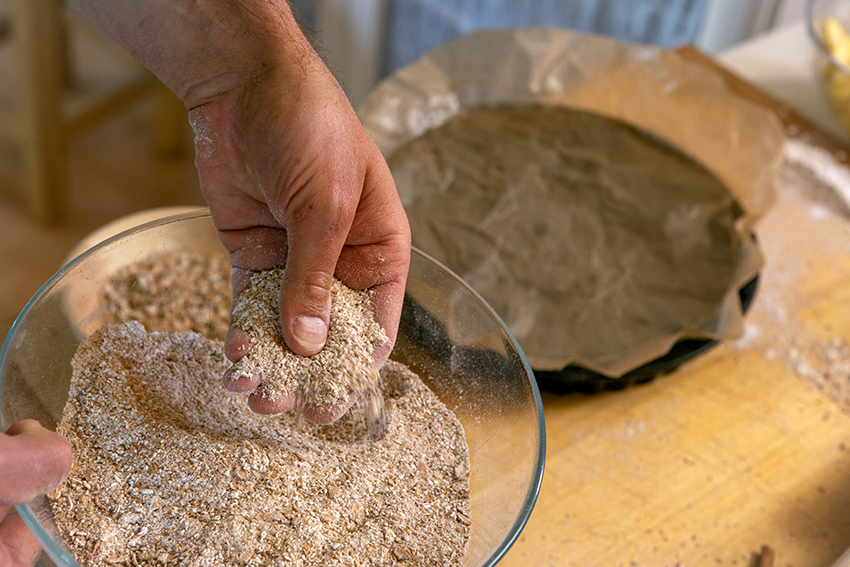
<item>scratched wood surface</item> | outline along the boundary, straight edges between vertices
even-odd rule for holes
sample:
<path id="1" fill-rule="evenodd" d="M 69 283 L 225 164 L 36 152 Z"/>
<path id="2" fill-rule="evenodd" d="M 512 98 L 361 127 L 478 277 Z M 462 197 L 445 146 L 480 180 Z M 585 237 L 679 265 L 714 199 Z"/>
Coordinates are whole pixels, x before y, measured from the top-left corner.
<path id="1" fill-rule="evenodd" d="M 758 565 L 761 548 L 768 544 L 775 552 L 776 566 L 829 567 L 850 547 L 850 403 L 846 397 L 850 374 L 850 217 L 791 183 L 781 183 L 777 203 L 756 230 L 766 257 L 757 297 L 747 319 L 746 333 L 740 340 L 723 345 L 644 386 L 596 396 L 543 394 L 548 441 L 546 471 L 538 502 L 523 533 L 499 565 L 509 566 L 653 566 Z M 733 76 L 726 76 L 739 92 L 773 108 L 793 134 L 842 154 L 844 149 L 809 126 L 804 120 Z M 715 65 L 698 51 L 685 50 L 684 54 L 707 66 Z"/>

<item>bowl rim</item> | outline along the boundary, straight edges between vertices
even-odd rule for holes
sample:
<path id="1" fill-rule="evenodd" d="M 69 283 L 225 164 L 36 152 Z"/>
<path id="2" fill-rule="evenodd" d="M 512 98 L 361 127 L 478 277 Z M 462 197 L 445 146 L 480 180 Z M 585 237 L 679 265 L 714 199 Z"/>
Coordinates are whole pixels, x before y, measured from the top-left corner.
<path id="1" fill-rule="evenodd" d="M 533 467 L 531 479 L 520 512 L 505 537 L 481 567 L 491 567 L 499 562 L 516 541 L 526 524 L 537 501 L 542 484 L 546 453 L 546 431 L 542 399 L 534 373 L 522 349 L 508 326 L 483 297 L 453 271 L 423 251 L 411 246 L 411 255 L 418 255 L 444 270 L 485 306 L 486 310 L 502 329 L 514 350 L 518 353 L 530 385 L 537 415 L 538 435 L 537 457 Z M 4 366 L 11 344 L 23 320 L 41 298 L 71 271 L 88 257 L 124 238 L 151 229 L 186 220 L 211 217 L 210 209 L 203 208 L 195 210 L 166 216 L 148 221 L 115 234 L 85 250 L 65 264 L 44 283 L 27 302 L 15 319 L 0 348 L 0 371 Z M 42 546 L 44 551 L 54 562 L 67 564 L 73 567 L 82 567 L 64 546 L 54 540 L 37 519 L 28 502 L 15 506 L 15 510 Z M 2 407 L 2 388 L 0 388 L 0 407 Z"/>
<path id="2" fill-rule="evenodd" d="M 804 7 L 804 16 L 806 31 L 812 41 L 813 41 L 819 52 L 827 58 L 829 62 L 844 73 L 850 75 L 850 67 L 844 62 L 839 59 L 826 45 L 815 23 L 814 5 L 818 0 L 806 0 Z"/>
<path id="3" fill-rule="evenodd" d="M 542 400 L 535 375 L 521 347 L 509 327 L 487 301 L 473 288 L 455 272 L 428 254 L 411 245 L 411 254 L 417 254 L 441 268 L 481 302 L 489 314 L 503 330 L 510 343 L 519 356 L 531 387 L 537 414 L 539 436 L 537 457 L 533 471 L 533 476 L 528 488 L 520 513 L 505 538 L 491 556 L 480 567 L 491 567 L 497 564 L 517 540 L 521 532 L 525 526 L 536 503 L 541 488 L 545 466 L 546 446 L 546 434 L 545 421 Z"/>

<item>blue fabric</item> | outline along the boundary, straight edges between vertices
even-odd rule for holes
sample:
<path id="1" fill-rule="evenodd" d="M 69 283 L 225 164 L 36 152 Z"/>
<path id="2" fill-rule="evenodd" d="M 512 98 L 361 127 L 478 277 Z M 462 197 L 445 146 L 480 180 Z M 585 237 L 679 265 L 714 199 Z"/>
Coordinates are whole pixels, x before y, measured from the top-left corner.
<path id="1" fill-rule="evenodd" d="M 385 75 L 415 60 L 432 49 L 458 36 L 477 29 L 530 26 L 551 26 L 607 35 L 626 41 L 668 46 L 694 42 L 705 7 L 705 0 L 389 0 L 386 43 L 383 70 Z"/>
<path id="2" fill-rule="evenodd" d="M 308 30 L 315 30 L 316 14 L 316 4 L 315 0 L 291 0 L 290 4 L 294 12 L 299 23 Z"/>

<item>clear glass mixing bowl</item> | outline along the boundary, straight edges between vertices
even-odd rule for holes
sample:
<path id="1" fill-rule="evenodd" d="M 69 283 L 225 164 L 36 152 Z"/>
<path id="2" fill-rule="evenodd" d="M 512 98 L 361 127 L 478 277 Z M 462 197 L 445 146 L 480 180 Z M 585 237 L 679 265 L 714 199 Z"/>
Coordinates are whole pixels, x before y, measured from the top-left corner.
<path id="1" fill-rule="evenodd" d="M 470 567 L 495 565 L 516 539 L 531 513 L 542 480 L 545 448 L 544 421 L 540 396 L 528 363 L 510 331 L 482 298 L 448 269 L 414 249 L 398 339 L 392 357 L 414 368 L 462 421 L 470 450 L 472 533 L 464 565 Z M 100 288 L 116 270 L 162 250 L 183 249 L 224 254 L 208 211 L 199 211 L 157 220 L 123 232 L 93 247 L 64 266 L 31 299 L 16 320 L 0 350 L 0 424 L 3 430 L 21 419 L 34 418 L 54 430 L 67 400 L 71 371 L 70 361 L 80 341 L 99 326 L 103 308 L 99 303 Z M 18 507 L 18 512 L 43 545 L 47 554 L 59 567 L 78 565 L 60 538 L 47 498 L 41 497 Z"/>
<path id="2" fill-rule="evenodd" d="M 845 61 L 830 50 L 825 41 L 822 32 L 822 27 L 825 19 L 834 18 L 847 30 L 850 23 L 850 2 L 846 0 L 806 0 L 804 7 L 804 18 L 808 35 L 819 54 L 820 58 L 818 64 L 822 64 L 828 61 L 843 73 L 850 74 L 850 68 Z"/>

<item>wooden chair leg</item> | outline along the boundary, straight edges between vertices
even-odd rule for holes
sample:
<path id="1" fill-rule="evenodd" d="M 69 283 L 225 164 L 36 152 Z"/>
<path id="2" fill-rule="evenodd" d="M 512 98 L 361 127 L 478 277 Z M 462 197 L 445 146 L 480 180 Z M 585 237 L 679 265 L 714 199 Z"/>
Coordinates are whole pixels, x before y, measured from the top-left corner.
<path id="1" fill-rule="evenodd" d="M 64 147 L 62 104 L 62 7 L 54 0 L 14 0 L 13 5 L 12 32 L 15 36 L 17 47 L 16 60 L 19 138 L 21 142 L 28 207 L 36 218 L 46 222 L 56 222 L 64 210 L 66 163 Z"/>

